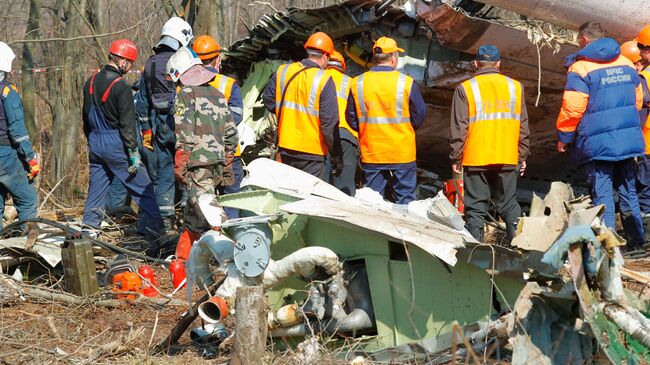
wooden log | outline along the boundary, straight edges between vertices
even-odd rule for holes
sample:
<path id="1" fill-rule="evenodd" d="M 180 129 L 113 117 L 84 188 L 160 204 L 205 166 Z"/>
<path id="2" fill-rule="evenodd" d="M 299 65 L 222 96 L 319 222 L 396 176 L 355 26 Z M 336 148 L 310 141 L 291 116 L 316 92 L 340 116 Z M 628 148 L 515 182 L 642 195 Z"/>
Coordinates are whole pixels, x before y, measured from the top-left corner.
<path id="1" fill-rule="evenodd" d="M 263 360 L 265 355 L 267 334 L 267 302 L 262 285 L 252 287 L 243 287 L 237 288 L 236 295 L 236 327 L 234 339 L 234 351 L 232 360 L 232 364 L 237 365 L 256 365 L 265 363 Z"/>

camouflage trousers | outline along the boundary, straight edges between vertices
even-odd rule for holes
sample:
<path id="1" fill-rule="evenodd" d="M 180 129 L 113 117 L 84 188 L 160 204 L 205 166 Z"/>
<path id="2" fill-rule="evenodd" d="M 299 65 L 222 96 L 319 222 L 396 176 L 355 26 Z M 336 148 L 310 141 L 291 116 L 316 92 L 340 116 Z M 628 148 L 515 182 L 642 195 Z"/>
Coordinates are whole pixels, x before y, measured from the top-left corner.
<path id="1" fill-rule="evenodd" d="M 196 233 L 202 233 L 212 228 L 205 218 L 199 206 L 199 197 L 204 194 L 213 194 L 217 196 L 218 192 L 216 188 L 220 183 L 222 179 L 222 173 L 223 169 L 221 165 L 213 165 L 211 166 L 206 166 L 190 168 L 186 173 L 188 195 L 188 199 L 184 211 L 184 224 L 187 229 Z M 213 205 L 219 205 L 214 200 Z"/>

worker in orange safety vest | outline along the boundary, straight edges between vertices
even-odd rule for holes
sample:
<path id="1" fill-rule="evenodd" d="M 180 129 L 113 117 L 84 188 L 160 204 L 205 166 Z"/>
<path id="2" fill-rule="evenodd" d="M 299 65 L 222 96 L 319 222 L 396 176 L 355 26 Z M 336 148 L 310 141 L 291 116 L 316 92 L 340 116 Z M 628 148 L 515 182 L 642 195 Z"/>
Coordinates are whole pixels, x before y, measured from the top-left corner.
<path id="1" fill-rule="evenodd" d="M 356 175 L 359 157 L 359 153 L 358 132 L 350 127 L 345 118 L 345 113 L 349 97 L 352 78 L 345 74 L 347 67 L 343 56 L 339 51 L 334 51 L 328 63 L 328 74 L 331 76 L 336 88 L 339 112 L 339 128 L 342 150 L 343 167 L 340 176 L 331 176 L 332 184 L 340 190 L 353 197 L 356 193 Z"/>
<path id="2" fill-rule="evenodd" d="M 419 89 L 412 78 L 396 70 L 399 53 L 405 51 L 398 47 L 394 39 L 387 37 L 381 37 L 373 44 L 373 53 L 376 64 L 368 71 L 355 78 L 352 84 L 346 112 L 346 118 L 349 125 L 359 132 L 361 163 L 364 174 L 364 185 L 384 196 L 386 186 L 391 178 L 395 204 L 407 204 L 416 199 L 416 130 L 423 124 L 426 108 Z"/>
<path id="3" fill-rule="evenodd" d="M 650 104 L 650 89 L 648 83 L 650 79 L 650 71 L 647 66 L 650 64 L 650 26 L 646 26 L 639 33 L 636 40 L 626 42 L 621 45 L 621 54 L 629 59 L 633 62 L 641 78 L 640 82 L 643 90 L 643 103 L 639 112 L 641 125 L 645 143 L 645 158 L 638 158 L 636 168 L 636 182 L 638 199 L 644 227 L 644 246 L 650 244 L 650 129 L 648 125 L 649 110 Z"/>
<path id="4" fill-rule="evenodd" d="M 325 166 L 325 156 L 330 155 L 333 175 L 338 176 L 342 168 L 338 105 L 335 84 L 325 70 L 331 55 L 334 51 L 333 40 L 324 32 L 316 32 L 309 37 L 304 46 L 307 52 L 307 58 L 299 62 L 281 65 L 266 86 L 263 95 L 263 101 L 266 108 L 275 114 L 278 120 L 278 144 L 281 162 L 306 172 L 323 180 L 327 180 Z"/>
<path id="5" fill-rule="evenodd" d="M 224 95 L 227 101 L 229 109 L 236 125 L 238 125 L 242 122 L 243 114 L 243 102 L 240 88 L 235 79 L 219 73 L 222 59 L 222 49 L 217 40 L 208 35 L 201 35 L 196 38 L 193 44 L 192 48 L 207 69 L 216 73 L 215 79 L 209 83 Z M 218 187 L 220 194 L 228 194 L 240 192 L 240 187 L 244 174 L 241 156 L 241 150 L 238 144 L 233 158 L 232 163 L 224 168 L 222 185 Z M 239 217 L 239 209 L 226 207 L 224 209 L 228 217 L 231 219 Z"/>
<path id="6" fill-rule="evenodd" d="M 451 150 L 450 157 L 453 173 L 463 174 L 466 223 L 465 228 L 478 240 L 483 242 L 485 218 L 487 218 L 492 194 L 498 212 L 505 222 L 508 239 L 512 239 L 516 233 L 517 222 L 522 213 L 516 198 L 517 174 L 524 174 L 529 148 L 529 136 L 528 117 L 524 99 L 524 91 L 521 83 L 500 73 L 500 53 L 497 47 L 490 45 L 482 45 L 477 51 L 474 65 L 477 70 L 474 76 L 457 87 L 455 91 L 452 103 L 450 138 Z"/>

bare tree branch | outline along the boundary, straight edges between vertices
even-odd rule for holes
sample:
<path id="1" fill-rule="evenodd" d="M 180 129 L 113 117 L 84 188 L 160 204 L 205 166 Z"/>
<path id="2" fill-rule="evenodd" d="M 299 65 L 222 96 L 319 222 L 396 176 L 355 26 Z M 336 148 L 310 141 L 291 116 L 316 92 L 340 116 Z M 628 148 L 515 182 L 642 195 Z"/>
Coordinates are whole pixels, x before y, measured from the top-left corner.
<path id="1" fill-rule="evenodd" d="M 41 39 L 29 39 L 17 40 L 9 42 L 7 44 L 30 43 L 38 43 L 58 41 L 64 41 L 62 42 L 80 40 L 92 38 L 98 38 L 110 36 L 127 32 L 136 28 L 144 23 L 150 19 L 158 13 L 154 12 L 147 17 L 141 20 L 137 23 L 129 27 L 116 31 L 93 35 L 88 35 L 75 37 L 63 38 L 62 37 Z"/>

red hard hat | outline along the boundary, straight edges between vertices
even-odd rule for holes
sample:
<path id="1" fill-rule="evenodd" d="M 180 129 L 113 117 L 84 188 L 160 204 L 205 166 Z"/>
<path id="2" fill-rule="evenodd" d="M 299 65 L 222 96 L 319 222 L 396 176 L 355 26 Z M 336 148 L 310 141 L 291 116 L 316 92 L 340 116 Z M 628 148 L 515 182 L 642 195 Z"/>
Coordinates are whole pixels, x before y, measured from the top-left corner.
<path id="1" fill-rule="evenodd" d="M 110 47 L 108 52 L 119 57 L 135 62 L 138 55 L 138 51 L 136 45 L 131 41 L 127 39 L 120 39 L 113 42 Z"/>

